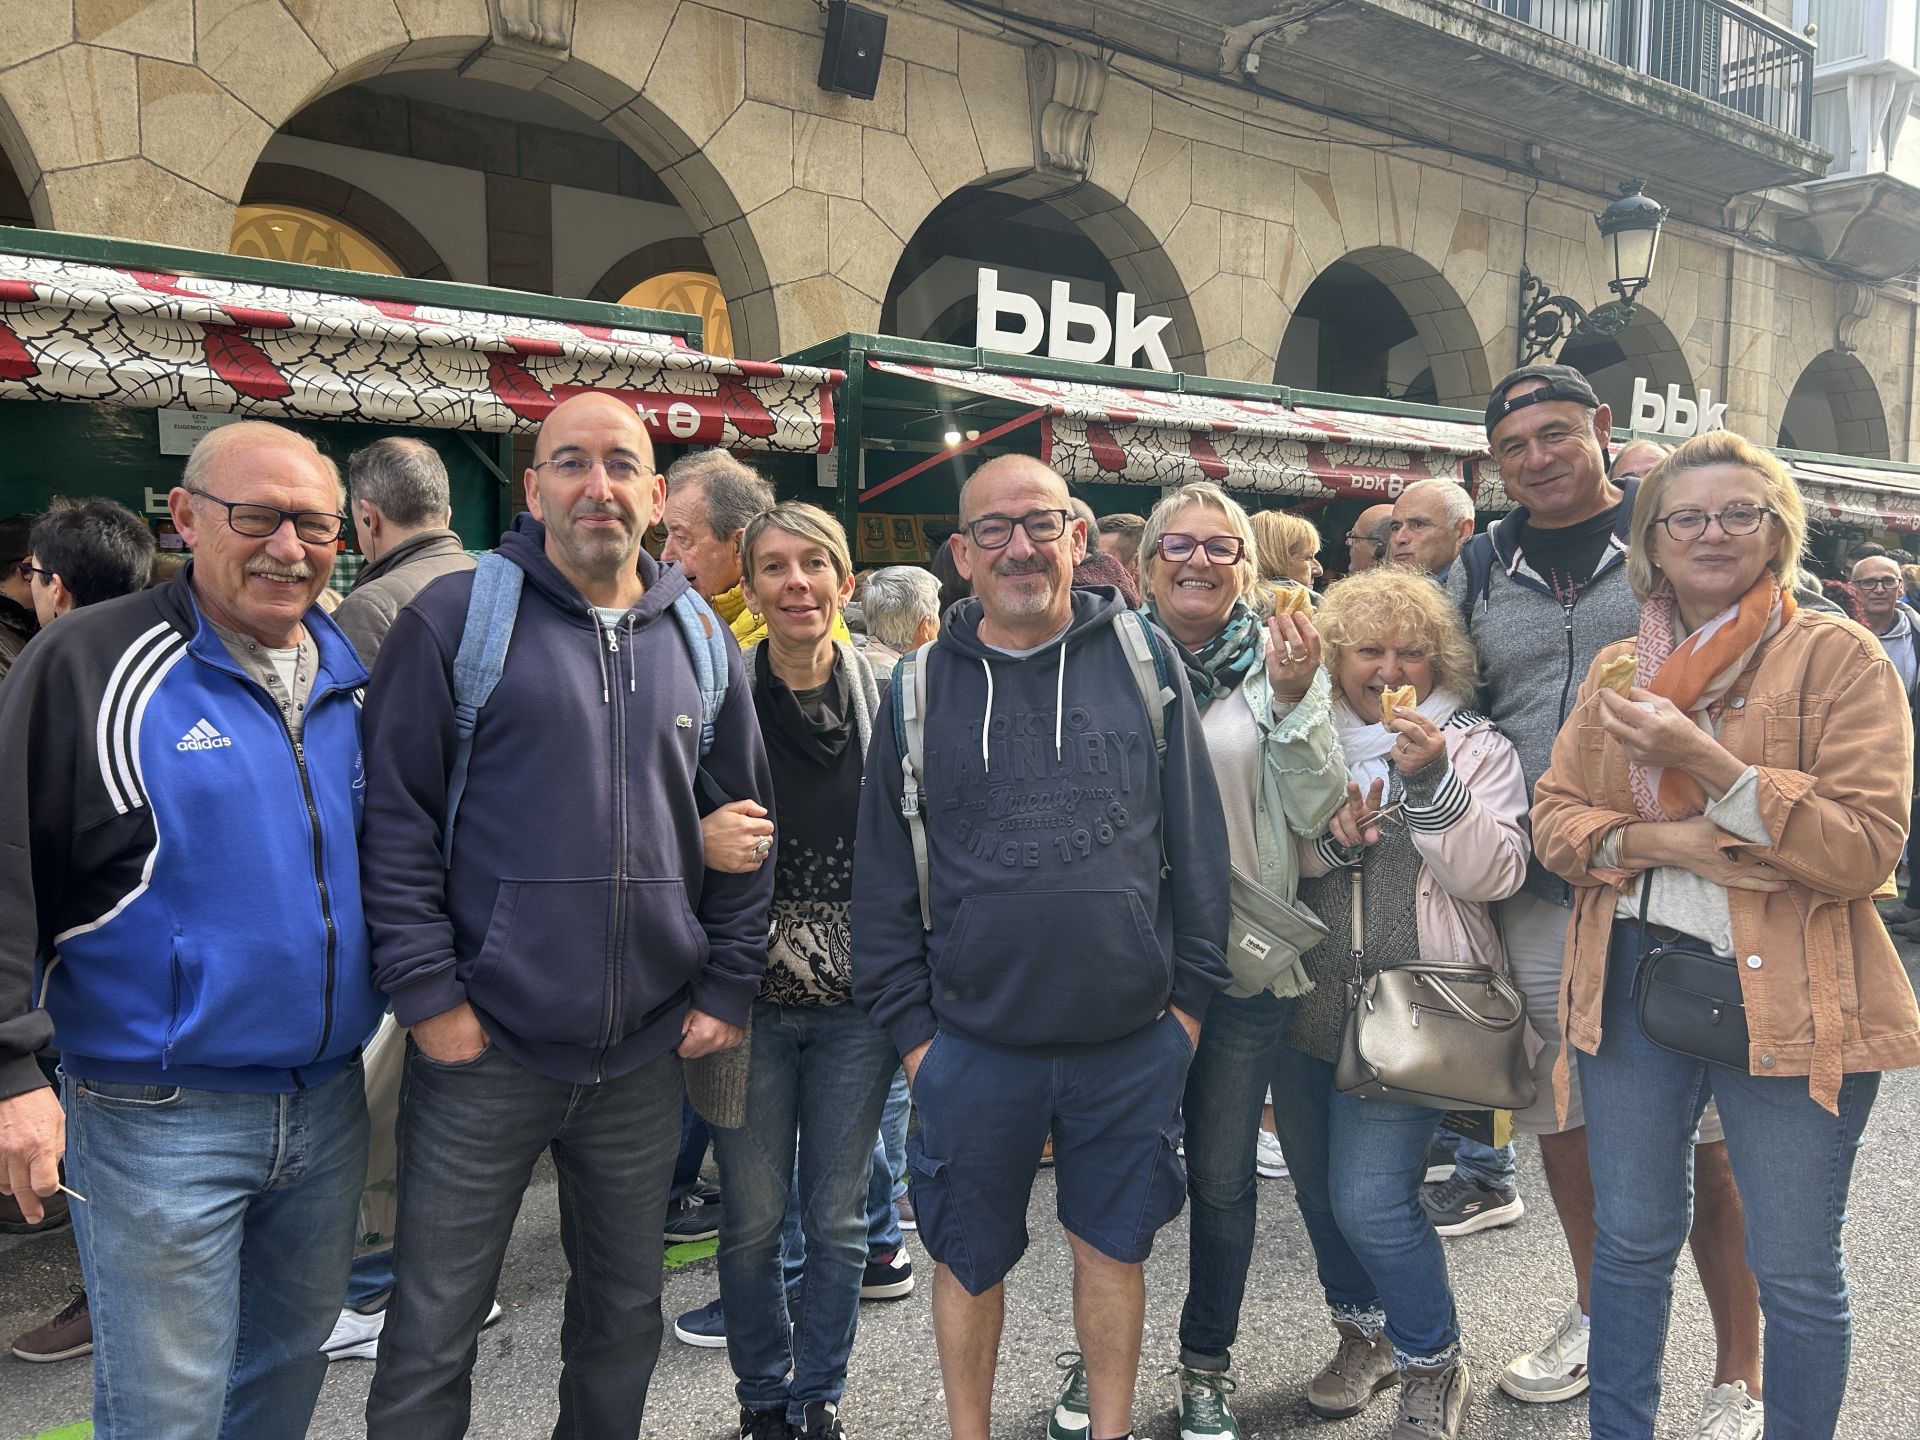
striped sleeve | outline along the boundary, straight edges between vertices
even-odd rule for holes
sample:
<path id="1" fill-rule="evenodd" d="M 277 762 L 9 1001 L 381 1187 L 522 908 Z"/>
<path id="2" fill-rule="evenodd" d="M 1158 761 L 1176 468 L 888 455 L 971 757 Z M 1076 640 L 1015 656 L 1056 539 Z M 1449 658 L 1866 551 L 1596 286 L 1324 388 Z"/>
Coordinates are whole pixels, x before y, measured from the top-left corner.
<path id="1" fill-rule="evenodd" d="M 1410 793 L 1404 804 L 1403 812 L 1410 830 L 1431 832 L 1444 831 L 1459 823 L 1467 814 L 1471 801 L 1470 793 L 1450 765 L 1425 800 L 1416 801 Z"/>

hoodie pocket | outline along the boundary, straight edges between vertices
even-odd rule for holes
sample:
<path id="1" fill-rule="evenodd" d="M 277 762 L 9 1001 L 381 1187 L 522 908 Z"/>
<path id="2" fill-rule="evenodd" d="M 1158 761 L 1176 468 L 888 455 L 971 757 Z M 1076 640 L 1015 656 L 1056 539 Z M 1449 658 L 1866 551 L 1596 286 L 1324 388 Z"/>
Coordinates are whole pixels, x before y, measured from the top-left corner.
<path id="1" fill-rule="evenodd" d="M 597 1049 L 642 1029 L 666 1003 L 674 1001 L 706 962 L 707 946 L 679 879 L 502 880 L 483 946 L 465 983 L 473 1002 L 514 1035 L 528 1041 Z"/>
<path id="2" fill-rule="evenodd" d="M 685 882 L 678 879 L 630 879 L 624 882 L 625 899 L 618 1039 L 643 1029 L 667 1005 L 681 1003 L 683 989 L 704 969 L 708 958 L 708 941 L 689 904 Z"/>
<path id="3" fill-rule="evenodd" d="M 1135 890 L 1056 891 L 977 895 L 963 901 L 951 935 L 934 970 L 935 1010 L 965 1032 L 1008 1046 L 1025 1047 L 1101 1042 L 1136 1032 L 1165 1008 L 1171 989 L 1172 967 Z"/>
<path id="4" fill-rule="evenodd" d="M 501 880 L 483 945 L 465 982 L 471 1001 L 515 1036 L 530 1041 L 590 1048 L 603 1044 L 607 1008 L 609 931 L 614 883 L 610 877 L 558 880 Z"/>

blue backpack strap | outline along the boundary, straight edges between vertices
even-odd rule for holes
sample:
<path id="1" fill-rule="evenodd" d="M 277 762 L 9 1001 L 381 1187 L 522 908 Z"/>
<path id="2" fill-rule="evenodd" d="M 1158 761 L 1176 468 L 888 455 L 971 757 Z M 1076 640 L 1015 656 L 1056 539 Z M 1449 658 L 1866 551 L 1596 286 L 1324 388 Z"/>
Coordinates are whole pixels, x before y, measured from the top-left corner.
<path id="1" fill-rule="evenodd" d="M 453 668 L 456 733 L 455 751 L 449 773 L 442 841 L 444 863 L 450 867 L 456 817 L 464 793 L 477 718 L 502 675 L 518 609 L 524 573 L 518 566 L 494 552 L 478 559 L 461 640 Z"/>
<path id="2" fill-rule="evenodd" d="M 695 671 L 702 704 L 701 730 L 699 752 L 703 757 L 710 752 L 714 743 L 718 716 L 725 703 L 728 687 L 728 662 L 726 628 L 704 598 L 690 587 L 674 600 L 671 608 L 685 638 Z"/>

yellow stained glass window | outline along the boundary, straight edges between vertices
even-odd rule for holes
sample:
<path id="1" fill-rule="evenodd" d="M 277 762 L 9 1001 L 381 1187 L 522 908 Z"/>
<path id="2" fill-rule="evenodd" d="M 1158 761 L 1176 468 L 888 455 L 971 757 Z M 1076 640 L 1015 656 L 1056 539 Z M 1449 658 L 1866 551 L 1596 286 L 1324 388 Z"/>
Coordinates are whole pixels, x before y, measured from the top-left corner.
<path id="1" fill-rule="evenodd" d="M 715 276 L 701 271 L 679 270 L 657 275 L 633 287 L 620 297 L 617 303 L 629 306 L 658 309 L 698 315 L 703 323 L 703 347 L 707 353 L 729 357 L 734 355 L 731 323 L 723 293 Z"/>
<path id="2" fill-rule="evenodd" d="M 397 276 L 406 273 L 379 245 L 344 221 L 296 206 L 251 204 L 238 207 L 229 253 L 332 269 L 350 270 Z"/>

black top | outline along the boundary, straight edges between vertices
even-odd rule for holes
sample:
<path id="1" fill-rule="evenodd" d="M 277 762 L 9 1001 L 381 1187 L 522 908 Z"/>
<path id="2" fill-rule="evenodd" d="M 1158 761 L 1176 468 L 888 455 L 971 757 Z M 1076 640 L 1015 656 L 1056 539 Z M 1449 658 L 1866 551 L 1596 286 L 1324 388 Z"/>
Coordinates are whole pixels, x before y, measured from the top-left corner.
<path id="1" fill-rule="evenodd" d="M 1565 605 L 1590 582 L 1607 550 L 1627 499 L 1623 499 L 1597 515 L 1570 526 L 1555 528 L 1538 527 L 1530 518 L 1521 528 L 1520 549 L 1525 563 L 1546 581 Z"/>

